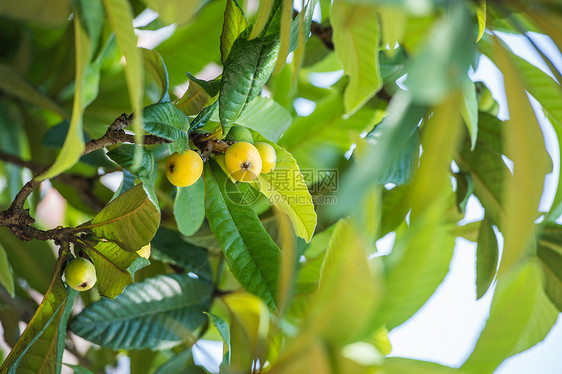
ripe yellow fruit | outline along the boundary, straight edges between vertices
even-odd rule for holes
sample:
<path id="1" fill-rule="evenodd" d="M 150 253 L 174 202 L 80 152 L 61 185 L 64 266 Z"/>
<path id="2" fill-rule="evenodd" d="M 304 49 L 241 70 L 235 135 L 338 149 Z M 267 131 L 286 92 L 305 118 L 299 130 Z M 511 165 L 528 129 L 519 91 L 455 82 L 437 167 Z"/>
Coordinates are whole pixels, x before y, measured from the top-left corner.
<path id="1" fill-rule="evenodd" d="M 149 259 L 149 258 L 151 254 L 151 244 L 149 243 L 137 251 L 136 251 L 138 255 L 147 259 Z"/>
<path id="2" fill-rule="evenodd" d="M 247 142 L 237 142 L 229 147 L 225 153 L 225 162 L 228 170 L 233 178 L 237 180 L 246 182 L 254 180 L 258 177 L 261 172 L 262 166 L 262 162 L 258 151 L 255 146 Z"/>
<path id="3" fill-rule="evenodd" d="M 264 174 L 269 173 L 275 169 L 277 159 L 275 150 L 270 144 L 263 142 L 257 142 L 254 144 L 260 155 L 262 162 L 262 169 L 261 173 Z"/>
<path id="4" fill-rule="evenodd" d="M 182 154 L 176 152 L 169 156 L 166 162 L 166 175 L 170 183 L 178 187 L 185 187 L 194 184 L 201 176 L 203 169 L 203 162 L 200 155 L 192 150 L 188 150 Z"/>
<path id="5" fill-rule="evenodd" d="M 64 273 L 66 283 L 72 288 L 78 291 L 86 291 L 93 287 L 97 280 L 95 268 L 92 262 L 84 258 L 81 257 L 70 260 L 67 264 Z"/>

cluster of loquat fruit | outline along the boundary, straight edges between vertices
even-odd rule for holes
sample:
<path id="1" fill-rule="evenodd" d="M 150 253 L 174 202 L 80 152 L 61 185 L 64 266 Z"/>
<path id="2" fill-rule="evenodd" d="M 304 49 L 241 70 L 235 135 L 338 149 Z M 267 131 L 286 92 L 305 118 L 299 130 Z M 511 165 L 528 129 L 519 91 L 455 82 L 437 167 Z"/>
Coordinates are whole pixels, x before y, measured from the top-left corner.
<path id="1" fill-rule="evenodd" d="M 234 143 L 228 147 L 225 153 L 225 163 L 231 177 L 238 181 L 247 182 L 253 181 L 261 174 L 269 173 L 275 169 L 277 159 L 275 150 L 270 144 L 263 142 L 258 142 L 254 144 L 251 132 L 246 128 L 239 126 L 233 126 L 228 133 L 225 140 Z M 183 153 L 176 152 L 169 156 L 165 164 L 166 175 L 170 183 L 178 187 L 186 187 L 192 185 L 201 177 L 203 169 L 203 161 L 199 153 L 192 150 L 188 150 Z M 78 291 L 86 291 L 93 287 L 97 281 L 95 267 L 91 261 L 82 257 L 77 257 L 70 260 L 66 265 L 64 272 L 64 279 L 69 286 Z M 151 253 L 151 245 L 149 244 L 136 251 L 140 256 L 148 259 Z"/>
<path id="2" fill-rule="evenodd" d="M 276 153 L 274 149 L 270 144 L 263 142 L 257 142 L 254 144 L 251 132 L 246 128 L 239 126 L 233 126 L 228 133 L 225 139 L 234 143 L 228 147 L 225 153 L 225 163 L 231 177 L 238 181 L 247 182 L 253 181 L 261 174 L 265 174 L 273 171 L 276 165 Z M 196 152 L 192 150 L 188 150 L 183 153 L 176 152 L 169 156 L 166 162 L 166 175 L 169 181 L 174 185 L 180 187 L 184 187 L 192 185 L 201 177 L 203 169 L 203 162 L 200 155 Z"/>

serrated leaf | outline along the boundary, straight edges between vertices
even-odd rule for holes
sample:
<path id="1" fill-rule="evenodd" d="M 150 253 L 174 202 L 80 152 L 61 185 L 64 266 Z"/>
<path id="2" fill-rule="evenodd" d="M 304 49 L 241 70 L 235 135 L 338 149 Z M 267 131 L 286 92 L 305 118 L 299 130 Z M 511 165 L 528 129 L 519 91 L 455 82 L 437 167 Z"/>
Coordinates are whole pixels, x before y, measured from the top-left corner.
<path id="1" fill-rule="evenodd" d="M 346 116 L 353 114 L 371 98 L 382 86 L 378 59 L 379 55 L 380 31 L 375 6 L 348 4 L 341 0 L 335 0 L 331 12 L 331 20 L 333 31 L 333 41 L 336 55 L 341 63 L 345 73 L 349 75 L 350 81 L 345 91 L 344 97 L 345 111 Z"/>
<path id="2" fill-rule="evenodd" d="M 549 171 L 550 159 L 545 147 L 544 138 L 536 117 L 526 95 L 522 82 L 515 67 L 502 47 L 496 42 L 495 51 L 498 57 L 499 66 L 505 78 L 506 93 L 510 112 L 510 119 L 505 131 L 504 142 L 506 150 L 514 165 L 513 176 L 509 175 L 506 179 L 505 214 L 502 220 L 502 230 L 505 242 L 499 272 L 509 269 L 524 253 L 530 239 L 534 234 L 534 225 L 544 184 L 544 177 Z"/>
<path id="3" fill-rule="evenodd" d="M 224 65 L 223 75 L 221 81 L 219 99 L 219 112 L 223 133 L 227 133 L 229 128 L 242 113 L 247 104 L 257 97 L 273 71 L 279 47 L 279 41 L 277 36 L 273 34 L 264 37 L 251 40 L 241 37 L 236 40 Z"/>
<path id="4" fill-rule="evenodd" d="M 70 327 L 73 332 L 86 339 L 102 346 L 114 349 L 163 349 L 172 347 L 183 342 L 194 342 L 196 330 L 205 322 L 206 318 L 203 313 L 209 309 L 213 290 L 212 284 L 180 274 L 169 274 L 147 279 L 142 282 L 137 282 L 127 287 L 123 293 L 112 300 L 108 299 L 103 299 L 88 306 L 71 321 Z"/>
<path id="5" fill-rule="evenodd" d="M 10 374 L 21 373 L 60 373 L 60 364 L 56 359 L 63 353 L 58 351 L 61 346 L 57 343 L 60 333 L 65 332 L 66 320 L 69 311 L 66 306 L 71 307 L 78 292 L 67 293 L 61 278 L 63 267 L 69 254 L 68 246 L 62 252 L 53 270 L 53 277 L 40 305 L 18 341 L 0 368 L 0 372 Z M 61 331 L 60 324 L 64 325 Z"/>
<path id="6" fill-rule="evenodd" d="M 14 295 L 14 282 L 10 265 L 5 251 L 2 245 L 0 243 L 0 283 L 8 292 L 13 299 Z"/>
<path id="7" fill-rule="evenodd" d="M 485 217 L 480 227 L 480 231 L 478 237 L 476 271 L 476 285 L 477 299 L 479 299 L 486 293 L 494 278 L 496 273 L 498 257 L 498 243 L 491 223 L 489 219 Z"/>
<path id="8" fill-rule="evenodd" d="M 97 243 L 91 243 L 87 241 L 82 241 L 82 248 L 94 264 L 96 270 L 97 280 L 96 286 L 101 295 L 112 299 L 121 293 L 126 286 L 133 283 L 135 271 L 149 264 L 150 262 L 136 253 L 123 250 L 116 243 L 101 241 Z"/>
<path id="9" fill-rule="evenodd" d="M 213 275 L 210 265 L 207 251 L 203 248 L 191 244 L 185 241 L 179 232 L 162 226 L 159 229 L 151 242 L 152 248 L 151 258 L 167 263 L 171 263 L 181 267 L 187 271 L 192 272 L 201 278 L 212 281 Z"/>
<path id="10" fill-rule="evenodd" d="M 479 373 L 492 372 L 505 358 L 522 351 L 536 344 L 544 338 L 558 317 L 558 312 L 545 295 L 541 285 L 542 281 L 539 267 L 533 258 L 519 266 L 514 266 L 508 269 L 498 280 L 489 318 L 471 355 L 461 368 L 472 373 Z"/>
<path id="11" fill-rule="evenodd" d="M 225 175 L 218 165 L 206 163 L 204 170 L 205 186 L 205 205 L 206 215 L 211 229 L 222 248 L 231 271 L 243 287 L 248 291 L 260 297 L 272 310 L 276 310 L 276 302 L 281 254 L 280 250 L 265 230 L 257 215 L 250 206 L 237 204 L 231 201 L 226 194 L 225 189 L 234 189 L 235 185 Z"/>
<path id="12" fill-rule="evenodd" d="M 136 143 L 141 143 L 142 135 L 142 102 L 144 82 L 143 75 L 143 61 L 141 52 L 137 45 L 137 40 L 133 26 L 133 14 L 130 3 L 125 0 L 104 0 L 105 10 L 112 29 L 115 33 L 118 45 L 126 61 L 124 69 L 130 101 L 134 116 L 133 127 Z"/>
<path id="13" fill-rule="evenodd" d="M 236 39 L 246 28 L 248 26 L 248 22 L 242 9 L 236 0 L 227 0 L 226 7 L 224 14 L 224 20 L 222 32 L 220 40 L 221 62 L 224 64 L 229 54 L 233 44 Z"/>
<path id="14" fill-rule="evenodd" d="M 150 200 L 143 189 L 142 184 L 138 184 L 112 201 L 90 221 L 80 226 L 80 228 L 90 230 L 99 238 L 104 238 L 115 243 L 124 250 L 134 252 L 150 242 L 154 235 L 160 223 L 160 214 L 158 210 Z"/>
<path id="15" fill-rule="evenodd" d="M 143 188 L 155 207 L 159 208 L 158 202 L 154 188 L 157 176 L 157 164 L 151 151 L 142 146 L 129 144 L 124 144 L 107 152 L 107 156 L 134 175 L 138 176 L 142 183 Z M 140 153 L 142 156 L 140 163 L 135 163 L 135 155 Z"/>
<path id="16" fill-rule="evenodd" d="M 202 179 L 200 179 L 194 184 L 187 187 L 182 187 L 177 189 L 176 197 L 174 203 L 174 216 L 179 230 L 183 235 L 190 236 L 194 234 L 201 226 L 205 218 L 204 195 L 204 183 Z"/>
<path id="17" fill-rule="evenodd" d="M 254 141 L 265 142 L 271 145 L 275 150 L 277 157 L 277 163 L 275 168 L 272 172 L 265 174 L 260 174 L 257 181 L 251 184 L 266 196 L 278 209 L 289 217 L 295 231 L 296 235 L 304 239 L 308 242 L 311 240 L 317 223 L 317 217 L 310 193 L 298 166 L 295 160 L 289 152 L 264 138 L 260 134 L 253 132 Z"/>
<path id="18" fill-rule="evenodd" d="M 143 110 L 143 123 L 144 129 L 148 132 L 166 139 L 174 141 L 178 152 L 183 152 L 190 147 L 187 132 L 190 126 L 190 121 L 188 117 L 172 103 L 167 102 L 150 105 Z"/>
<path id="19" fill-rule="evenodd" d="M 161 88 L 162 92 L 158 101 L 159 102 L 165 102 L 170 100 L 168 93 L 169 83 L 167 70 L 163 60 L 159 53 L 156 51 L 144 48 L 141 48 L 142 53 L 145 67 L 151 75 L 154 80 L 158 85 Z"/>

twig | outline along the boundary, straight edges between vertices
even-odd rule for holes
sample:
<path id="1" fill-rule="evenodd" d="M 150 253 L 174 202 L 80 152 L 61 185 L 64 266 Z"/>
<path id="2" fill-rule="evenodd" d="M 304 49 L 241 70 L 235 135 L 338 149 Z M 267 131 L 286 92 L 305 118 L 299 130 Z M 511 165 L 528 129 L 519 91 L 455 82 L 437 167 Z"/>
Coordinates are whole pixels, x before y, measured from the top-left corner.
<path id="1" fill-rule="evenodd" d="M 321 40 L 324 45 L 330 50 L 334 50 L 334 45 L 332 41 L 332 26 L 325 26 L 315 21 L 311 22 L 310 30 L 311 34 Z M 299 12 L 293 9 L 293 18 L 296 18 L 299 14 Z"/>

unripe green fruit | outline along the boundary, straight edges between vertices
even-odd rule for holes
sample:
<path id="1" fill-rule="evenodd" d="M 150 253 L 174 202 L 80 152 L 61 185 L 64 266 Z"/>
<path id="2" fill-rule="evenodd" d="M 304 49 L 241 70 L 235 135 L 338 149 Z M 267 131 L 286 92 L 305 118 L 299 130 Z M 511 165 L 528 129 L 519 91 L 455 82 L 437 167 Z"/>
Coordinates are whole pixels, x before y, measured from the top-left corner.
<path id="1" fill-rule="evenodd" d="M 95 268 L 92 262 L 84 258 L 80 257 L 70 260 L 67 264 L 64 273 L 66 283 L 72 288 L 78 291 L 84 291 L 88 290 L 94 286 L 97 280 Z"/>
<path id="2" fill-rule="evenodd" d="M 233 126 L 232 126 L 226 137 L 226 140 L 231 141 L 237 142 L 241 141 L 244 142 L 253 143 L 253 137 L 251 133 L 247 128 L 240 126 L 235 125 Z"/>

